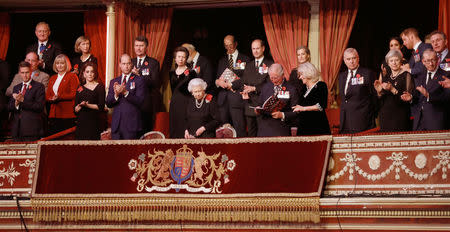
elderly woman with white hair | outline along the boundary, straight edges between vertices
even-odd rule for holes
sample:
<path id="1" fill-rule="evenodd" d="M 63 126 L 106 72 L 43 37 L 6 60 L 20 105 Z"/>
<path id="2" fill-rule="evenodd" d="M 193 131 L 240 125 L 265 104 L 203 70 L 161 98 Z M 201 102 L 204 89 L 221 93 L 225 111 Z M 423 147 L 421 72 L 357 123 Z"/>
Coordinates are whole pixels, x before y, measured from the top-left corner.
<path id="1" fill-rule="evenodd" d="M 320 73 L 311 62 L 306 62 L 299 65 L 298 70 L 300 79 L 304 85 L 299 101 L 299 105 L 292 107 L 294 112 L 298 112 L 299 120 L 298 131 L 298 135 L 306 135 L 331 134 L 328 121 L 325 111 L 327 104 L 328 90 L 325 82 L 320 80 Z"/>
<path id="2" fill-rule="evenodd" d="M 219 125 L 217 109 L 217 103 L 212 99 L 212 95 L 204 93 L 207 87 L 207 83 L 200 78 L 194 78 L 189 82 L 188 87 L 188 91 L 192 94 L 192 98 L 188 101 L 186 109 L 186 121 L 185 138 L 208 138 L 215 137 L 215 130 Z"/>
<path id="3" fill-rule="evenodd" d="M 406 92 L 412 93 L 414 87 L 414 83 L 409 72 L 405 71 L 401 68 L 403 55 L 399 50 L 395 49 L 389 51 L 385 57 L 386 62 L 390 68 L 391 72 L 385 76 L 380 75 L 380 78 L 374 82 L 374 86 L 377 92 L 380 108 L 379 113 L 380 131 L 386 132 L 401 131 L 406 131 L 411 129 L 410 114 L 410 103 L 402 100 L 401 95 Z"/>

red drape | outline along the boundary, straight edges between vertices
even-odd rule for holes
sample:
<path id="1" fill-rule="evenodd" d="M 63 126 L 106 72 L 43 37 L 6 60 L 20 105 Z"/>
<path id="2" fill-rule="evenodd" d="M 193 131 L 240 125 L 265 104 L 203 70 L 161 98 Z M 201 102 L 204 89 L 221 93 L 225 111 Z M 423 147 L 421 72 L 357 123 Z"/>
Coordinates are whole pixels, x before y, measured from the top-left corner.
<path id="1" fill-rule="evenodd" d="M 321 71 L 322 77 L 329 89 L 329 96 L 328 98 L 330 103 L 334 102 L 336 94 L 333 90 L 342 61 L 343 53 L 348 43 L 358 10 L 359 0 L 320 0 L 319 29 L 320 35 L 319 40 L 321 67 Z"/>
<path id="2" fill-rule="evenodd" d="M 301 45 L 307 46 L 308 41 L 308 37 L 310 17 L 310 6 L 308 2 L 292 1 L 273 1 L 262 5 L 262 10 L 264 25 L 268 42 L 273 57 L 276 63 L 280 63 L 286 71 L 285 76 L 288 80 L 290 70 L 297 66 L 296 48 Z"/>
<path id="3" fill-rule="evenodd" d="M 91 53 L 98 58 L 98 67 L 99 81 L 105 85 L 106 61 L 106 37 L 107 39 L 106 30 L 106 23 L 107 25 L 105 10 L 90 10 L 84 13 L 84 27 L 85 35 L 89 37 L 91 41 Z"/>
<path id="4" fill-rule="evenodd" d="M 6 12 L 0 12 L 0 59 L 1 59 L 5 60 L 7 54 L 10 36 L 10 18 L 8 13 Z"/>
<path id="5" fill-rule="evenodd" d="M 438 27 L 440 31 L 443 31 L 448 37 L 450 34 L 450 21 L 449 23 L 450 17 L 450 0 L 439 0 L 439 12 Z"/>
<path id="6" fill-rule="evenodd" d="M 173 10 L 172 8 L 158 8 L 138 6 L 123 2 L 116 3 L 116 22 L 117 26 L 116 37 L 116 54 L 117 62 L 123 53 L 127 53 L 133 56 L 134 52 L 133 45 L 134 38 L 139 35 L 145 35 L 149 41 L 149 44 L 147 54 L 159 61 L 162 66 L 169 37 Z"/>

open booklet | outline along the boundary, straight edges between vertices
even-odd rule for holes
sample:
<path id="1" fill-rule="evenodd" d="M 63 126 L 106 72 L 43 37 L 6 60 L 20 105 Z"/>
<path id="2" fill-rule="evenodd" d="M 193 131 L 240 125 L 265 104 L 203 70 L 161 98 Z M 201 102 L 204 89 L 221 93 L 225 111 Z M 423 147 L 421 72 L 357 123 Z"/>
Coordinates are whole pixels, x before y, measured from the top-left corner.
<path id="1" fill-rule="evenodd" d="M 256 112 L 260 114 L 265 113 L 270 113 L 279 111 L 282 109 L 283 109 L 286 104 L 286 103 L 280 100 L 276 95 L 273 95 L 267 99 L 263 104 L 262 106 L 258 106 L 254 107 L 250 106 L 250 108 L 252 108 L 256 110 Z"/>
<path id="2" fill-rule="evenodd" d="M 221 75 L 220 78 L 230 83 L 236 80 L 240 79 L 233 71 L 228 68 L 227 67 Z"/>

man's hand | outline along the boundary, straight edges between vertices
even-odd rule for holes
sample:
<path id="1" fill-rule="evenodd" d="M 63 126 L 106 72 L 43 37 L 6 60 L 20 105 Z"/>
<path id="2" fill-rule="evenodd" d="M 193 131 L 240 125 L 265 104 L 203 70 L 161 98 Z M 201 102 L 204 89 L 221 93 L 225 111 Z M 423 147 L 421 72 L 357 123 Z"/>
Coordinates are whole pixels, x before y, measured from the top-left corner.
<path id="1" fill-rule="evenodd" d="M 243 92 L 250 93 L 250 92 L 254 92 L 256 91 L 256 87 L 254 86 L 249 86 L 244 84 L 244 88 Z"/>
<path id="2" fill-rule="evenodd" d="M 416 89 L 417 90 L 424 96 L 427 98 L 429 97 L 429 95 L 426 89 L 422 86 L 417 86 Z"/>
<path id="3" fill-rule="evenodd" d="M 136 68 L 136 66 L 134 66 L 131 72 L 134 73 L 134 74 L 139 76 L 139 70 L 140 69 Z"/>
<path id="4" fill-rule="evenodd" d="M 283 113 L 279 111 L 275 111 L 277 112 L 274 112 L 270 115 L 272 115 L 272 118 L 277 119 L 282 119 L 283 117 Z"/>
<path id="5" fill-rule="evenodd" d="M 401 66 L 402 70 L 409 72 L 411 72 L 411 68 L 409 64 L 408 63 Z"/>
<path id="6" fill-rule="evenodd" d="M 439 81 L 439 84 L 444 88 L 450 88 L 450 79 L 444 76 L 441 77 L 445 80 L 441 81 Z"/>

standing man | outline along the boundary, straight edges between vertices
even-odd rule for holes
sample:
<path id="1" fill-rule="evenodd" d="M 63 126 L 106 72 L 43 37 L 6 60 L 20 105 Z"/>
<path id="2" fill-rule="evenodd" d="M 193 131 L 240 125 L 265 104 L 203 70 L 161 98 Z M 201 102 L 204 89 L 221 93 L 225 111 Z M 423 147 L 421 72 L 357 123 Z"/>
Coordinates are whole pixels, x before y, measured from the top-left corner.
<path id="1" fill-rule="evenodd" d="M 45 104 L 45 92 L 44 85 L 36 81 L 31 78 L 31 66 L 28 62 L 22 61 L 19 65 L 19 74 L 23 81 L 13 87 L 13 93 L 8 106 L 9 110 L 13 112 L 12 135 L 14 141 L 32 141 L 37 140 L 44 134 L 43 127 L 42 118 L 41 114 L 43 113 Z"/>
<path id="2" fill-rule="evenodd" d="M 425 69 L 421 61 L 422 55 L 425 50 L 433 47 L 429 44 L 423 43 L 419 37 L 418 32 L 415 28 L 406 28 L 400 35 L 403 41 L 403 43 L 408 49 L 413 50 L 413 52 L 408 63 L 401 66 L 403 69 L 411 73 L 414 78 L 419 74 L 425 70 Z"/>
<path id="3" fill-rule="evenodd" d="M 436 52 L 438 60 L 438 66 L 448 74 L 449 76 L 450 72 L 450 55 L 448 52 L 448 45 L 447 36 L 441 31 L 433 31 L 430 38 L 433 49 Z"/>
<path id="4" fill-rule="evenodd" d="M 155 116 L 157 112 L 163 111 L 162 96 L 160 90 L 161 84 L 161 80 L 159 76 L 160 68 L 160 63 L 155 59 L 146 55 L 148 44 L 148 39 L 144 36 L 137 36 L 134 41 L 134 49 L 136 57 L 132 59 L 133 66 L 132 73 L 138 76 L 141 76 L 145 83 L 145 86 L 147 90 L 144 99 L 141 109 L 142 110 L 143 128 L 142 134 L 151 131 L 153 128 L 153 124 L 155 120 Z"/>
<path id="5" fill-rule="evenodd" d="M 114 108 L 111 125 L 112 139 L 137 139 L 142 130 L 142 113 L 140 108 L 144 101 L 146 94 L 145 82 L 141 77 L 131 72 L 133 67 L 131 57 L 127 54 L 122 54 L 120 61 L 120 67 L 122 74 L 110 81 L 108 93 L 106 100 L 106 105 L 110 108 Z"/>
<path id="6" fill-rule="evenodd" d="M 376 91 L 374 88 L 375 75 L 373 71 L 359 66 L 359 56 L 357 50 L 353 48 L 347 48 L 344 52 L 343 57 L 347 70 L 339 74 L 339 90 L 341 97 L 340 122 L 340 133 L 356 133 L 370 129 L 375 127 L 376 109 L 376 102 L 377 98 Z"/>
<path id="7" fill-rule="evenodd" d="M 422 61 L 427 71 L 422 73 L 416 79 L 416 90 L 413 94 L 405 93 L 401 96 L 404 101 L 412 101 L 411 113 L 413 117 L 413 130 L 423 131 L 424 130 L 442 130 L 447 129 L 448 112 L 447 108 L 450 100 L 450 89 L 445 89 L 438 83 L 444 80 L 443 77 L 446 73 L 438 67 L 438 58 L 436 52 L 430 48 L 424 51 Z"/>
<path id="8" fill-rule="evenodd" d="M 284 108 L 271 112 L 265 112 L 258 116 L 258 126 L 257 137 L 261 136 L 265 137 L 270 136 L 287 136 L 291 135 L 290 131 L 290 127 L 295 124 L 295 120 L 297 116 L 297 113 L 293 112 L 292 108 L 298 104 L 299 97 L 297 93 L 297 90 L 284 79 L 284 72 L 282 66 L 276 63 L 271 65 L 268 71 L 270 78 L 270 82 L 266 82 L 262 87 L 260 96 L 258 100 L 260 106 L 268 99 L 272 96 L 276 95 L 278 99 L 284 103 Z"/>
<path id="9" fill-rule="evenodd" d="M 247 135 L 242 97 L 239 92 L 233 91 L 231 88 L 231 84 L 221 78 L 222 73 L 228 68 L 239 78 L 241 78 L 249 58 L 237 50 L 237 43 L 233 35 L 227 35 L 224 39 L 224 46 L 226 50 L 226 55 L 219 60 L 217 73 L 217 77 L 215 83 L 218 88 L 218 103 L 220 120 L 223 124 L 228 123 L 232 124 L 237 133 L 237 137 L 244 137 Z"/>
<path id="10" fill-rule="evenodd" d="M 37 43 L 32 44 L 27 48 L 27 52 L 36 52 L 39 57 L 39 66 L 38 64 L 39 69 L 50 75 L 54 74 L 53 67 L 53 63 L 56 56 L 62 53 L 62 50 L 59 44 L 48 39 L 51 33 L 49 25 L 45 22 L 40 22 L 36 25 L 35 34 L 38 40 Z"/>
<path id="11" fill-rule="evenodd" d="M 45 88 L 45 91 L 47 91 L 47 88 L 49 80 L 49 76 L 47 73 L 43 72 L 38 69 L 39 62 L 38 55 L 33 51 L 30 52 L 26 54 L 25 61 L 28 62 L 31 66 L 31 78 L 34 80 L 43 84 Z M 22 77 L 18 72 L 14 77 L 9 87 L 7 88 L 6 93 L 7 96 L 11 96 L 13 92 L 13 87 L 22 82 Z"/>
<path id="12" fill-rule="evenodd" d="M 236 81 L 232 83 L 232 88 L 234 91 L 247 93 L 249 95 L 248 104 L 244 109 L 248 131 L 248 137 L 257 137 L 258 127 L 257 120 L 255 112 L 252 107 L 258 106 L 259 102 L 259 96 L 261 92 L 261 87 L 269 80 L 269 76 L 268 72 L 269 68 L 273 63 L 273 61 L 269 59 L 264 57 L 265 46 L 263 40 L 257 39 L 251 43 L 252 53 L 255 58 L 246 65 L 242 79 Z"/>
<path id="13" fill-rule="evenodd" d="M 211 63 L 207 57 L 200 55 L 200 54 L 192 44 L 191 44 L 186 43 L 181 46 L 187 48 L 189 52 L 189 57 L 187 61 L 193 70 L 195 70 L 197 77 L 202 79 L 207 83 L 208 87 L 207 92 L 211 92 L 214 80 L 213 79 L 213 68 Z"/>

